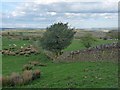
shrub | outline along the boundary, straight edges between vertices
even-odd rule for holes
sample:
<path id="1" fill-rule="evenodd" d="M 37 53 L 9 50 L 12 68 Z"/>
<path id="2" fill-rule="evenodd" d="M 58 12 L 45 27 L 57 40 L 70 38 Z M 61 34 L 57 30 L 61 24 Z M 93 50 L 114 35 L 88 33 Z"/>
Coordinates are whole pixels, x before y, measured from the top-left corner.
<path id="1" fill-rule="evenodd" d="M 9 76 L 4 77 L 0 77 L 0 86 L 2 84 L 4 86 L 11 86 L 22 85 L 30 83 L 31 81 L 36 79 L 39 78 L 40 78 L 41 72 L 40 74 L 40 70 L 34 70 L 32 73 L 32 70 L 25 70 L 21 75 L 18 73 L 13 73 Z"/>
<path id="2" fill-rule="evenodd" d="M 25 64 L 22 69 L 23 71 L 26 70 L 31 70 L 33 67 L 33 65 L 27 64 Z"/>
<path id="3" fill-rule="evenodd" d="M 107 37 L 104 37 L 103 40 L 107 40 Z"/>
<path id="4" fill-rule="evenodd" d="M 2 86 L 9 86 L 10 84 L 10 78 L 8 76 L 4 77 L 2 75 Z"/>
<path id="5" fill-rule="evenodd" d="M 41 73 L 40 70 L 34 70 L 33 75 L 34 73 L 35 78 L 40 78 Z"/>
<path id="6" fill-rule="evenodd" d="M 11 86 L 22 85 L 23 83 L 23 79 L 20 75 L 19 73 L 12 73 L 10 77 L 10 80 Z"/>
<path id="7" fill-rule="evenodd" d="M 32 81 L 33 75 L 33 74 L 31 70 L 25 70 L 22 75 L 22 76 L 24 83 L 25 84 L 26 84 Z"/>
<path id="8" fill-rule="evenodd" d="M 86 34 L 85 35 L 81 37 L 81 43 L 87 48 L 91 47 L 94 43 L 94 42 L 98 40 L 94 37 L 93 36 L 92 34 L 88 33 Z"/>
<path id="9" fill-rule="evenodd" d="M 26 40 L 30 40 L 30 38 L 26 36 L 25 36 L 21 39 Z"/>
<path id="10" fill-rule="evenodd" d="M 75 33 L 76 33 L 72 27 L 71 29 L 68 25 L 68 23 L 64 23 L 66 24 L 59 22 L 57 23 L 55 23 L 49 27 L 46 28 L 46 32 L 44 33 L 42 38 L 40 39 L 40 43 L 42 48 L 52 52 L 55 54 L 55 57 L 58 57 L 60 54 L 62 50 L 63 50 L 70 45 Z"/>

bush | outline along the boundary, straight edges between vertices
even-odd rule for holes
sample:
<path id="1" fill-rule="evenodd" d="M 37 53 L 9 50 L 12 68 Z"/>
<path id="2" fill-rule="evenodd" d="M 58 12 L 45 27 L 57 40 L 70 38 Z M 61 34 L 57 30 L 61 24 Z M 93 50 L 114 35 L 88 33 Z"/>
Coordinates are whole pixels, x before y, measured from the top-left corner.
<path id="1" fill-rule="evenodd" d="M 19 73 L 12 73 L 10 77 L 10 80 L 11 86 L 22 85 L 23 83 L 23 79 L 20 75 Z"/>
<path id="2" fill-rule="evenodd" d="M 59 23 L 56 23 L 52 25 L 51 26 L 46 28 L 46 32 L 44 33 L 42 38 L 40 39 L 40 43 L 43 49 L 53 52 L 55 55 L 55 57 L 58 57 L 60 55 L 61 51 L 68 47 L 71 43 L 75 33 L 76 33 L 72 27 L 71 29 L 68 25 L 68 23 L 64 23 L 66 24 L 59 22 L 61 23 L 57 22 Z"/>
<path id="3" fill-rule="evenodd" d="M 0 86 L 2 83 L 2 86 L 11 86 L 22 85 L 30 83 L 31 81 L 37 79 L 38 77 L 39 79 L 41 74 L 40 70 L 34 70 L 32 73 L 32 70 L 26 70 L 21 74 L 17 73 L 13 73 L 9 76 L 4 77 L 0 77 Z"/>
<path id="4" fill-rule="evenodd" d="M 103 40 L 107 40 L 107 37 L 104 37 Z"/>
<path id="5" fill-rule="evenodd" d="M 23 40 L 30 40 L 30 38 L 26 36 L 22 37 Z"/>
<path id="6" fill-rule="evenodd" d="M 85 35 L 81 37 L 81 41 L 83 45 L 87 48 L 91 47 L 94 43 L 94 42 L 98 40 L 96 38 L 91 35 L 93 34 L 88 33 L 86 34 Z"/>
<path id="7" fill-rule="evenodd" d="M 40 78 L 41 73 L 40 70 L 34 70 L 33 75 L 34 75 L 34 79 L 39 78 Z"/>
<path id="8" fill-rule="evenodd" d="M 31 70 L 25 70 L 22 75 L 23 81 L 24 79 L 24 84 L 26 84 L 32 81 L 33 77 L 33 74 Z"/>
<path id="9" fill-rule="evenodd" d="M 2 86 L 9 86 L 10 84 L 10 79 L 7 75 L 6 77 L 2 77 Z"/>

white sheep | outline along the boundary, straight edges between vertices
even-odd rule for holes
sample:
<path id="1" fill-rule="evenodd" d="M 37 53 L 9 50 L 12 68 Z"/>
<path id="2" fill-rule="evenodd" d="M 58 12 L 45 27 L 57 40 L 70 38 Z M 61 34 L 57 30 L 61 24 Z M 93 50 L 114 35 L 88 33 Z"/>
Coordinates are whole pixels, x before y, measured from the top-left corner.
<path id="1" fill-rule="evenodd" d="M 8 45 L 11 46 L 11 44 Z"/>
<path id="2" fill-rule="evenodd" d="M 16 47 L 18 45 L 14 44 L 12 44 Z"/>

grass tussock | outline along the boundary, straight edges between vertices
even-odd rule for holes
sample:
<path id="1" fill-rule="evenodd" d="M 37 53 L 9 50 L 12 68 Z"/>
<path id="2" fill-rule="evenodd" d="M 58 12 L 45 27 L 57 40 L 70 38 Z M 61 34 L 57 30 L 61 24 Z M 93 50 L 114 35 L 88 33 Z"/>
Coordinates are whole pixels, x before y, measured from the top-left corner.
<path id="1" fill-rule="evenodd" d="M 40 79 L 41 72 L 40 74 L 40 70 L 33 70 L 35 71 L 29 70 L 25 70 L 25 72 L 24 70 L 22 74 L 17 73 L 13 73 L 9 76 L 4 77 L 0 78 L 0 81 L 2 81 L 2 85 L 3 87 L 8 86 L 18 86 L 27 84 L 33 81 L 34 80 L 38 79 L 39 77 Z"/>

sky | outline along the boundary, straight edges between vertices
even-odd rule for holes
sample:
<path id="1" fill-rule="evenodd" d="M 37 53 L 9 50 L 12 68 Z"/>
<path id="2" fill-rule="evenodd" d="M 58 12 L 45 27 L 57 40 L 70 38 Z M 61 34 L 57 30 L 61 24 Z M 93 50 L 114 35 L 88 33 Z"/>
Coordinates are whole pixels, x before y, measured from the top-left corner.
<path id="1" fill-rule="evenodd" d="M 68 22 L 70 27 L 79 28 L 105 28 L 118 27 L 118 1 L 120 0 L 0 0 L 2 1 L 0 9 L 0 20 L 2 20 L 0 23 L 0 27 L 9 28 L 45 28 L 51 25 L 52 24 L 59 22 L 67 23 Z"/>

